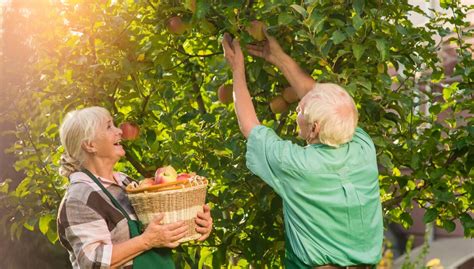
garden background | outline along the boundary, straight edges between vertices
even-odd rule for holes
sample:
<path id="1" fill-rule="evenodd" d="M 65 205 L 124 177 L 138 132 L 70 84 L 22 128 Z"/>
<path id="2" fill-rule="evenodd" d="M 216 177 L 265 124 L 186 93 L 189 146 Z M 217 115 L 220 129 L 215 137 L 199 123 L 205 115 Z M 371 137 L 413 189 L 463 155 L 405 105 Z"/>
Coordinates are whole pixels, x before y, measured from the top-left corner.
<path id="1" fill-rule="evenodd" d="M 231 73 L 225 62 L 220 42 L 225 31 L 240 39 L 242 44 L 256 42 L 247 30 L 255 19 L 264 22 L 286 51 L 318 81 L 339 83 L 345 87 L 355 99 L 360 113 L 360 126 L 370 134 L 376 144 L 385 224 L 395 223 L 407 228 L 414 222 L 410 213 L 415 205 L 425 209 L 423 220 L 451 232 L 461 225 L 466 237 L 473 237 L 473 195 L 474 129 L 472 125 L 474 76 L 472 51 L 474 28 L 467 18 L 474 8 L 459 1 L 440 1 L 440 10 L 423 10 L 407 1 L 319 0 L 294 1 L 136 0 L 11 0 L 2 2 L 2 66 L 0 109 L 1 144 L 0 191 L 0 244 L 1 268 L 68 268 L 67 256 L 57 241 L 55 220 L 59 203 L 69 182 L 57 173 L 62 149 L 59 142 L 58 127 L 66 112 L 78 108 L 95 105 L 104 106 L 112 112 L 117 125 L 125 121 L 138 123 L 141 133 L 139 139 L 125 143 L 126 156 L 116 168 L 138 179 L 152 175 L 156 167 L 171 164 L 179 171 L 193 171 L 210 179 L 207 202 L 211 205 L 215 228 L 207 242 L 181 245 L 175 255 L 178 267 L 197 268 L 206 267 L 280 268 L 284 250 L 282 201 L 271 189 L 245 168 L 245 141 L 239 130 L 232 105 L 218 102 L 217 87 L 231 82 Z M 249 87 L 262 124 L 274 128 L 281 137 L 302 145 L 304 141 L 296 139 L 295 104 L 290 104 L 288 111 L 274 114 L 268 104 L 289 85 L 280 72 L 262 60 L 247 56 L 246 60 Z M 179 17 L 183 24 L 179 30 L 169 28 L 168 24 L 171 17 Z M 415 25 L 409 18 L 415 14 L 427 20 L 423 25 Z"/>

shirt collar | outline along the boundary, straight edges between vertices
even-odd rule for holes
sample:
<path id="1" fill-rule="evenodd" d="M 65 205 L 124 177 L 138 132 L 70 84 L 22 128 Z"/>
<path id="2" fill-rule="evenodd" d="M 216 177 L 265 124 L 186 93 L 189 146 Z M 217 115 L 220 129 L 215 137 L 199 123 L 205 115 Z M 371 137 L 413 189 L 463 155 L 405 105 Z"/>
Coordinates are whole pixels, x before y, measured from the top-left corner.
<path id="1" fill-rule="evenodd" d="M 114 182 L 107 180 L 105 180 L 101 177 L 96 176 L 99 180 L 104 186 L 114 185 L 118 185 L 124 188 L 127 182 L 123 181 L 128 181 L 126 175 L 122 173 L 118 172 L 114 172 L 113 174 L 118 183 L 118 184 Z M 86 183 L 90 184 L 93 183 L 95 184 L 93 180 L 86 174 L 82 172 L 74 172 L 69 176 L 71 185 L 72 184 L 82 182 L 82 183 Z"/>

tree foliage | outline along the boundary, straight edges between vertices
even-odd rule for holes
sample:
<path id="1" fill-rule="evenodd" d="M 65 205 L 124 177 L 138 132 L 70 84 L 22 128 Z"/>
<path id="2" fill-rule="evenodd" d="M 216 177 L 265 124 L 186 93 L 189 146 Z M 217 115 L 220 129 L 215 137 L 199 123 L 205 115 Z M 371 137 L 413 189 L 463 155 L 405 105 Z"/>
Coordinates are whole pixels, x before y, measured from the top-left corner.
<path id="1" fill-rule="evenodd" d="M 115 168 L 138 178 L 150 176 L 157 167 L 170 164 L 182 171 L 193 171 L 210 179 L 208 198 L 215 224 L 213 235 L 204 243 L 182 245 L 175 256 L 178 263 L 195 267 L 205 264 L 214 268 L 224 265 L 279 267 L 284 251 L 282 201 L 272 190 L 245 168 L 245 141 L 239 130 L 232 106 L 217 102 L 216 90 L 221 84 L 231 82 L 231 74 L 225 63 L 220 42 L 223 32 L 229 32 L 244 44 L 254 42 L 245 29 L 255 19 L 265 22 L 269 32 L 278 39 L 285 50 L 319 81 L 335 82 L 344 86 L 355 99 L 360 113 L 360 124 L 372 137 L 376 145 L 380 172 L 381 193 L 386 220 L 410 227 L 412 220 L 409 213 L 415 202 L 426 209 L 424 222 L 433 222 L 449 231 L 455 228 L 454 220 L 460 219 L 467 237 L 473 235 L 472 203 L 473 185 L 472 179 L 473 145 L 472 109 L 473 69 L 472 47 L 465 40 L 473 35 L 465 16 L 473 7 L 460 6 L 459 1 L 441 2 L 449 13 L 426 13 L 405 1 L 306 1 L 296 4 L 292 1 L 214 1 L 198 0 L 98 1 L 70 0 L 51 4 L 47 20 L 36 22 L 49 30 L 34 36 L 37 61 L 20 93 L 15 95 L 8 116 L 17 122 L 17 142 L 10 149 L 19 158 L 14 167 L 26 175 L 18 186 L 11 186 L 7 179 L 0 187 L 2 207 L 10 209 L 1 219 L 13 235 L 20 236 L 23 229 L 38 230 L 52 242 L 57 242 L 55 218 L 59 202 L 68 182 L 57 173 L 61 152 L 58 135 L 58 126 L 66 112 L 76 108 L 98 105 L 108 108 L 117 122 L 130 121 L 138 123 L 142 131 L 140 139 L 126 144 L 126 157 Z M 288 84 L 279 71 L 262 60 L 246 57 L 249 86 L 261 123 L 277 130 L 281 137 L 303 144 L 294 138 L 296 129 L 295 113 L 272 114 L 267 103 Z M 458 61 L 453 76 L 458 81 L 449 84 L 438 55 L 446 41 L 457 45 Z M 172 34 L 167 27 L 168 18 L 179 15 L 186 24 L 184 34 Z M 416 26 L 408 19 L 409 13 L 419 13 L 428 19 L 426 26 Z M 388 70 L 398 70 L 395 75 Z"/>

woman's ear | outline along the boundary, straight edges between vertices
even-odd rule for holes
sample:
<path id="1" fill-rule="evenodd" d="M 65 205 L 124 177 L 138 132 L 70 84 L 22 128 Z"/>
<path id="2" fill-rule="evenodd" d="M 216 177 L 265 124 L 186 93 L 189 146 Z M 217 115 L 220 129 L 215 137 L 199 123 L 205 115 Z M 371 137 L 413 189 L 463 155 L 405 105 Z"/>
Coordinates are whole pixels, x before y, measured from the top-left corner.
<path id="1" fill-rule="evenodd" d="M 83 150 L 87 153 L 94 154 L 97 152 L 97 148 L 96 150 L 95 145 L 92 141 L 84 141 L 81 146 Z"/>

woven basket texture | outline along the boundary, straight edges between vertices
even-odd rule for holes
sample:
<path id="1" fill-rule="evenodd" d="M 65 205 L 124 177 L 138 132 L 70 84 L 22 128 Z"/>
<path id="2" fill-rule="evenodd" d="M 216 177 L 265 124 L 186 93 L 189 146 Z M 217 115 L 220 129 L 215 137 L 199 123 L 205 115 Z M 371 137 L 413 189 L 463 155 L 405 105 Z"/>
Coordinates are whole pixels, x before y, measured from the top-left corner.
<path id="1" fill-rule="evenodd" d="M 201 184 L 199 185 L 186 187 L 181 189 L 169 190 L 158 192 L 151 192 L 129 193 L 128 195 L 132 205 L 139 220 L 146 226 L 160 213 L 164 213 L 164 217 L 161 223 L 166 224 L 184 220 L 189 226 L 187 234 L 178 242 L 185 242 L 199 238 L 202 235 L 195 231 L 196 226 L 194 219 L 198 212 L 203 212 L 203 205 L 205 202 L 207 184 Z"/>

